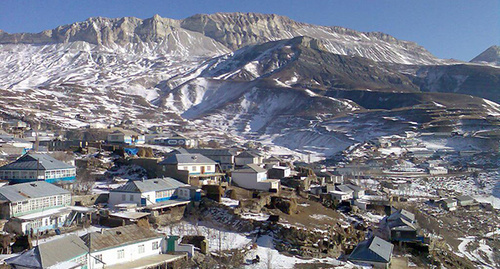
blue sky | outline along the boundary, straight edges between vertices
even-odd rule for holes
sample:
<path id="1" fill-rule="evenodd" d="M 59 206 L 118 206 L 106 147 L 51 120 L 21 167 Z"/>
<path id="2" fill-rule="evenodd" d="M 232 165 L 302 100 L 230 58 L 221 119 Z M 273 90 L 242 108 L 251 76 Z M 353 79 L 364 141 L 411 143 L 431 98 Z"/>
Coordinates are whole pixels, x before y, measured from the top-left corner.
<path id="1" fill-rule="evenodd" d="M 271 13 L 287 16 L 298 21 L 329 26 L 341 26 L 361 31 L 377 31 L 387 33 L 399 39 L 414 41 L 423 46 L 436 56 L 443 58 L 453 58 L 467 61 L 492 45 L 500 45 L 500 0 L 413 0 L 308 0 L 304 1 L 294 0 L 270 0 L 266 1 L 254 0 L 138 0 L 88 0 L 84 1 L 68 0 L 0 0 L 0 29 L 10 33 L 21 32 L 38 32 L 47 29 L 97 16 L 112 17 L 134 16 L 140 18 L 147 18 L 157 14 L 163 17 L 181 19 L 197 13 L 234 12 L 248 12 Z"/>

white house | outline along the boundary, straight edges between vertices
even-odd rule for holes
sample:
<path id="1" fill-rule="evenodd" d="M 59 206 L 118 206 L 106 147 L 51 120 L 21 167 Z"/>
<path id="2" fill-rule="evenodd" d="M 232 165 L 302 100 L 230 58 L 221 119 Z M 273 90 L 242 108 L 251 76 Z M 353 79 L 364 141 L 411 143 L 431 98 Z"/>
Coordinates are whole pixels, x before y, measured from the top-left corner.
<path id="1" fill-rule="evenodd" d="M 161 170 L 159 173 L 164 176 L 168 176 L 176 179 L 182 182 L 193 185 L 198 185 L 219 184 L 221 177 L 225 175 L 224 173 L 219 173 L 216 168 L 217 164 L 218 163 L 200 154 L 181 153 L 179 154 L 170 154 L 167 158 L 160 162 L 158 164 Z"/>
<path id="2" fill-rule="evenodd" d="M 435 175 L 443 175 L 448 173 L 448 169 L 444 167 L 432 167 L 427 170 L 429 170 L 429 174 L 434 176 Z"/>
<path id="3" fill-rule="evenodd" d="M 340 191 L 330 191 L 329 193 L 331 196 L 333 200 L 340 201 L 347 201 L 351 199 L 352 199 L 352 193 L 348 193 Z"/>
<path id="4" fill-rule="evenodd" d="M 249 164 L 259 164 L 263 163 L 263 157 L 260 155 L 256 153 L 248 151 L 244 151 L 235 157 L 235 165 L 238 166 L 243 166 Z"/>
<path id="5" fill-rule="evenodd" d="M 247 164 L 244 168 L 235 170 L 232 173 L 232 181 L 242 188 L 259 190 L 268 191 L 272 189 L 278 191 L 280 187 L 280 181 L 276 179 L 267 179 L 267 170 L 255 164 Z"/>
<path id="6" fill-rule="evenodd" d="M 190 200 L 190 196 L 189 185 L 176 180 L 172 178 L 167 177 L 165 178 L 159 178 L 134 181 L 129 181 L 124 185 L 110 191 L 108 203 L 109 207 L 115 207 L 116 205 L 129 204 L 135 204 L 138 206 L 146 206 L 173 199 Z"/>
<path id="7" fill-rule="evenodd" d="M 186 253 L 173 253 L 165 254 L 168 250 L 163 235 L 155 232 L 147 228 L 136 225 L 129 225 L 116 228 L 104 230 L 88 233 L 81 237 L 74 235 L 67 235 L 58 239 L 42 244 L 18 256 L 6 260 L 6 263 L 10 265 L 14 268 L 83 268 L 87 269 L 104 268 L 116 269 L 121 268 L 171 268 L 168 264 L 187 257 Z"/>
<path id="8" fill-rule="evenodd" d="M 69 191 L 44 181 L 38 181 L 36 182 L 24 183 L 13 185 L 9 185 L 0 187 L 0 218 L 5 219 L 46 211 L 50 209 L 65 207 L 70 205 L 71 201 L 71 194 Z"/>
<path id="9" fill-rule="evenodd" d="M 344 184 L 353 191 L 353 198 L 356 199 L 362 198 L 365 194 L 365 190 L 358 186 L 351 184 Z"/>
<path id="10" fill-rule="evenodd" d="M 351 199 L 354 198 L 354 190 L 348 186 L 346 185 L 336 185 L 335 187 L 336 191 L 342 192 L 348 195 L 350 197 L 347 199 Z"/>
<path id="11" fill-rule="evenodd" d="M 145 136 L 129 130 L 116 130 L 107 135 L 107 142 L 111 144 L 124 144 L 133 145 L 144 144 L 145 142 Z"/>

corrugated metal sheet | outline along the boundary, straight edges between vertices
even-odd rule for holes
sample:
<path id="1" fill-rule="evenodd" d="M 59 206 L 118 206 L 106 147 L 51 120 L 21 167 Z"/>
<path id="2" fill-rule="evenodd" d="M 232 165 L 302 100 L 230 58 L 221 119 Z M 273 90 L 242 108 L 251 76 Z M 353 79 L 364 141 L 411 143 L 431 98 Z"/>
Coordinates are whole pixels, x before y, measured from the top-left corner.
<path id="1" fill-rule="evenodd" d="M 75 168 L 74 166 L 67 164 L 56 159 L 48 155 L 44 154 L 27 153 L 15 161 L 9 164 L 0 167 L 0 170 L 47 170 L 62 169 L 66 169 Z"/>
<path id="2" fill-rule="evenodd" d="M 216 164 L 216 162 L 200 154 L 192 154 L 186 153 L 188 154 L 173 154 L 168 157 L 164 160 L 159 163 L 160 165 L 169 164 Z"/>
<path id="3" fill-rule="evenodd" d="M 43 197 L 57 195 L 65 194 L 69 194 L 69 191 L 44 181 L 35 181 L 37 182 L 22 183 L 20 184 L 4 186 L 0 187 L 0 199 L 9 201 L 14 202 Z"/>
<path id="4" fill-rule="evenodd" d="M 160 238 L 163 236 L 147 228 L 142 227 L 135 225 L 129 225 L 111 229 L 105 230 L 101 232 L 95 232 L 87 234 L 81 237 L 85 243 L 87 247 L 89 247 L 91 252 L 100 250 L 122 246 L 131 244 L 156 238 Z"/>
<path id="5" fill-rule="evenodd" d="M 182 186 L 189 186 L 186 184 L 169 177 L 161 178 L 149 179 L 145 180 L 129 181 L 124 185 L 110 191 L 115 192 L 131 192 L 142 193 L 152 191 L 160 191 L 165 190 L 176 189 Z"/>

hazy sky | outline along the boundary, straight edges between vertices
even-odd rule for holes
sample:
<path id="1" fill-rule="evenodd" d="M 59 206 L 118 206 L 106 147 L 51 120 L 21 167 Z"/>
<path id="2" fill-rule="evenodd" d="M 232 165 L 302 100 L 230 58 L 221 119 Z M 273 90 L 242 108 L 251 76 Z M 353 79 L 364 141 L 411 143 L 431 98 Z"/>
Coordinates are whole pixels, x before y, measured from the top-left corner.
<path id="1" fill-rule="evenodd" d="M 329 26 L 341 26 L 361 31 L 377 31 L 387 33 L 399 39 L 414 41 L 423 46 L 436 56 L 443 58 L 453 58 L 467 61 L 492 45 L 500 45 L 500 0 L 416 0 L 412 1 L 402 0 L 302 0 L 280 0 L 276 1 L 244 0 L 150 0 L 103 0 L 99 1 L 91 0 L 82 1 L 72 0 L 0 0 L 0 29 L 10 33 L 21 32 L 37 32 L 97 16 L 113 18 L 127 16 L 142 18 L 148 18 L 156 14 L 165 17 L 181 19 L 197 13 L 234 12 L 248 12 L 271 13 L 287 16 L 298 21 Z"/>

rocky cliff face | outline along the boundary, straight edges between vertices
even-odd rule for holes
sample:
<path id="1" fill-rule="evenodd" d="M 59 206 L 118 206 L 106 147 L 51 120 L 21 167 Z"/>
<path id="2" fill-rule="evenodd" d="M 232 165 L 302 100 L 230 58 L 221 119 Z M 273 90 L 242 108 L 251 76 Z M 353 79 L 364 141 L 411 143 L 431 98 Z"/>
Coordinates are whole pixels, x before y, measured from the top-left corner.
<path id="1" fill-rule="evenodd" d="M 85 21 L 59 27 L 55 29 L 33 34 L 29 33 L 10 34 L 0 31 L 0 44 L 49 44 L 82 41 L 111 49 L 136 47 L 138 43 L 143 47 L 151 47 L 158 44 L 162 47 L 168 47 L 167 53 L 171 53 L 177 49 L 191 48 L 190 54 L 194 47 L 202 47 L 206 50 L 197 50 L 210 55 L 225 53 L 227 49 L 236 50 L 249 45 L 261 44 L 270 41 L 293 38 L 299 36 L 306 36 L 321 40 L 327 50 L 335 54 L 359 56 L 380 62 L 388 62 L 406 64 L 435 64 L 444 62 L 435 57 L 423 48 L 412 42 L 398 40 L 390 35 L 379 33 L 364 33 L 340 27 L 326 27 L 296 22 L 284 16 L 250 13 L 217 13 L 209 15 L 200 14 L 181 20 L 175 20 L 161 17 L 157 15 L 145 20 L 129 17 L 115 19 L 101 18 L 91 18 Z"/>

